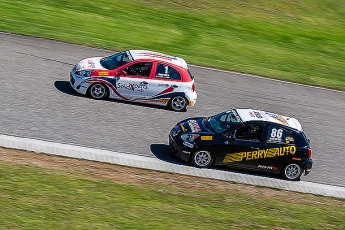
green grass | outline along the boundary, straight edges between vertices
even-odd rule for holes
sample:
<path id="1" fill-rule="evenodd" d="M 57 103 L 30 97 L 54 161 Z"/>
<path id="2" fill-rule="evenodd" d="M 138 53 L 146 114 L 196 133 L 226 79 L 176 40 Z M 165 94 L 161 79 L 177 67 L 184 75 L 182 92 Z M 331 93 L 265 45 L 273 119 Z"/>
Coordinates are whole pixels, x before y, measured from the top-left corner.
<path id="1" fill-rule="evenodd" d="M 308 195 L 304 197 L 299 194 L 290 193 L 290 197 L 296 195 L 295 202 L 283 195 L 268 196 L 258 187 L 255 193 L 249 194 L 240 190 L 232 189 L 230 191 L 226 189 L 215 192 L 183 186 L 171 186 L 158 183 L 144 184 L 133 183 L 125 184 L 110 180 L 102 179 L 73 171 L 45 169 L 24 165 L 17 165 L 0 162 L 0 229 L 145 229 L 271 229 L 342 229 L 345 225 L 345 217 L 344 200 L 327 197 Z M 199 184 L 206 183 L 199 178 Z"/>
<path id="2" fill-rule="evenodd" d="M 120 51 L 127 49 L 149 49 L 184 57 L 188 63 L 253 74 L 341 90 L 345 90 L 344 74 L 345 70 L 345 2 L 334 0 L 302 0 L 298 1 L 284 0 L 231 0 L 209 1 L 204 0 L 182 1 L 148 0 L 144 1 L 134 0 L 99 0 L 87 1 L 57 0 L 53 1 L 47 0 L 0 0 L 0 30 L 54 39 L 74 43 Z"/>

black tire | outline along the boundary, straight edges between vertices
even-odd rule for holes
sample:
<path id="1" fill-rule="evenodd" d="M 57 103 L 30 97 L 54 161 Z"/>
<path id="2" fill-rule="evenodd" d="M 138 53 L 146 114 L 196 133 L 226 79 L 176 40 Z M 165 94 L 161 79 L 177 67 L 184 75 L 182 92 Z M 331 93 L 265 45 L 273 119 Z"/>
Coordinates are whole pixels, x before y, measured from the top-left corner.
<path id="1" fill-rule="evenodd" d="M 94 83 L 89 87 L 87 92 L 89 97 L 94 98 L 92 99 L 100 100 L 106 98 L 108 95 L 108 88 L 104 84 L 98 83 Z"/>
<path id="2" fill-rule="evenodd" d="M 176 96 L 172 98 L 171 98 L 168 104 L 168 107 L 172 110 L 177 112 L 186 111 L 186 109 L 188 102 L 186 98 L 182 96 Z"/>
<path id="3" fill-rule="evenodd" d="M 199 168 L 207 168 L 211 166 L 213 164 L 214 158 L 213 154 L 210 151 L 206 150 L 196 150 L 192 155 L 191 161 L 193 165 Z"/>
<path id="4" fill-rule="evenodd" d="M 300 178 L 302 174 L 302 167 L 297 163 L 290 163 L 285 166 L 282 171 L 281 174 L 284 179 L 292 181 L 296 181 L 300 180 Z"/>

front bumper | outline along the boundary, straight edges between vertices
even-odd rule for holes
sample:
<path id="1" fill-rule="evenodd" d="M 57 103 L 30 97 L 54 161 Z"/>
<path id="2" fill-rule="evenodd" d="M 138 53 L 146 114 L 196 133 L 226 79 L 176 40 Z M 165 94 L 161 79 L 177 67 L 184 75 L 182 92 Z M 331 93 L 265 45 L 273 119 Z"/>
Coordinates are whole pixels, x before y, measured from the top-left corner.
<path id="1" fill-rule="evenodd" d="M 182 140 L 178 140 L 171 135 L 171 132 L 169 135 L 169 145 L 170 149 L 175 155 L 175 156 L 180 158 L 185 161 L 189 161 L 190 156 L 192 152 L 192 149 L 187 147 L 184 145 L 183 144 Z"/>
<path id="2" fill-rule="evenodd" d="M 74 67 L 70 73 L 70 80 L 69 82 L 71 86 L 76 92 L 86 95 L 87 91 L 88 88 L 90 84 L 84 82 L 84 77 L 82 77 L 74 73 Z"/>

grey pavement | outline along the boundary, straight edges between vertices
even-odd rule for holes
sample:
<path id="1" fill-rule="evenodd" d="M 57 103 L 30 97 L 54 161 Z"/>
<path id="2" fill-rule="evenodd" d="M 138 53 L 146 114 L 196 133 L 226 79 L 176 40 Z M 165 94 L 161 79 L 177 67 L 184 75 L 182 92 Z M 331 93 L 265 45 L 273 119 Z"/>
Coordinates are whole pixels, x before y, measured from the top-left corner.
<path id="1" fill-rule="evenodd" d="M 234 108 L 253 108 L 296 117 L 302 124 L 303 128 L 311 142 L 313 153 L 313 171 L 302 181 L 345 187 L 345 160 L 343 134 L 345 130 L 345 92 L 335 91 L 249 75 L 191 65 L 190 70 L 195 76 L 198 100 L 195 106 L 182 113 L 175 113 L 165 108 L 112 100 L 95 100 L 76 94 L 69 84 L 69 72 L 75 63 L 82 58 L 96 56 L 108 56 L 115 51 L 98 49 L 37 38 L 0 32 L 0 62 L 1 72 L 0 83 L 2 87 L 0 91 L 0 134 L 113 151 L 161 159 L 171 157 L 168 145 L 168 133 L 176 123 L 186 118 L 211 115 Z"/>
<path id="2" fill-rule="evenodd" d="M 153 157 L 143 156 L 123 153 L 85 147 L 81 147 L 73 145 L 63 144 L 39 140 L 4 135 L 0 135 L 0 146 L 9 148 L 25 150 L 42 153 L 89 160 L 109 163 L 153 170 L 156 170 L 193 176 L 209 178 L 226 181 L 246 184 L 251 185 L 262 186 L 304 193 L 341 198 L 345 198 L 345 188 L 336 186 L 320 184 L 301 180 L 302 181 L 287 181 L 279 179 L 263 177 L 252 175 L 214 169 L 201 169 L 186 165 L 179 164 L 175 162 L 169 162 Z"/>

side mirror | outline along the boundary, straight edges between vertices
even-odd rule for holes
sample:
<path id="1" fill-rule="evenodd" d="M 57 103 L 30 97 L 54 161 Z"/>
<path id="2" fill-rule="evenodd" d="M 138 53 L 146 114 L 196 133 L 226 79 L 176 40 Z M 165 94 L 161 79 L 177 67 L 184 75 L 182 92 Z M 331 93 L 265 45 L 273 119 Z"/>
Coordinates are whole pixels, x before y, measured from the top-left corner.
<path id="1" fill-rule="evenodd" d="M 126 76 L 127 74 L 125 70 L 120 70 L 119 72 L 119 76 Z"/>
<path id="2" fill-rule="evenodd" d="M 235 138 L 234 134 L 229 134 L 227 137 L 228 139 L 233 141 L 234 139 L 235 141 Z"/>

